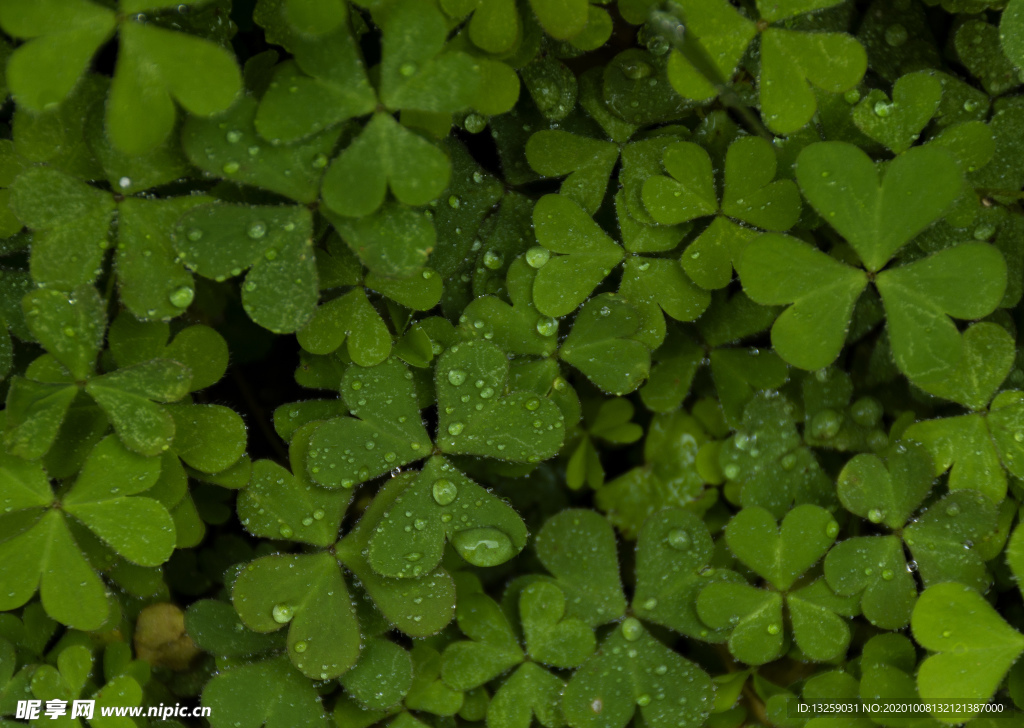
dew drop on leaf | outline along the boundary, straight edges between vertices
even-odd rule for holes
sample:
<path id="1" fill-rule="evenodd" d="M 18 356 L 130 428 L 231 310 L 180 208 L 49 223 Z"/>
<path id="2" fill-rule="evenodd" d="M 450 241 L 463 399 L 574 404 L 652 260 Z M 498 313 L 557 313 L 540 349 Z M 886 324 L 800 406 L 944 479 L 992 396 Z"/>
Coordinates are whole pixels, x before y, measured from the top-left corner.
<path id="1" fill-rule="evenodd" d="M 272 616 L 275 622 L 282 624 L 288 623 L 293 618 L 294 614 L 292 607 L 289 605 L 281 603 L 276 605 L 272 608 Z"/>
<path id="2" fill-rule="evenodd" d="M 456 499 L 458 492 L 457 486 L 449 480 L 445 479 L 438 479 L 433 483 L 432 490 L 433 498 L 437 504 L 444 506 L 448 505 Z"/>
<path id="3" fill-rule="evenodd" d="M 625 639 L 633 643 L 643 635 L 643 627 L 639 620 L 633 617 L 627 617 L 622 624 L 622 632 Z"/>
<path id="4" fill-rule="evenodd" d="M 513 556 L 515 551 L 509 537 L 503 532 L 491 527 L 482 527 L 457 532 L 452 538 L 452 543 L 456 550 L 466 561 L 475 566 L 486 567 L 494 566 L 503 563 Z"/>
<path id="5" fill-rule="evenodd" d="M 690 535 L 683 529 L 675 529 L 670 531 L 667 537 L 667 541 L 670 547 L 676 550 L 682 551 L 689 550 L 691 543 Z"/>

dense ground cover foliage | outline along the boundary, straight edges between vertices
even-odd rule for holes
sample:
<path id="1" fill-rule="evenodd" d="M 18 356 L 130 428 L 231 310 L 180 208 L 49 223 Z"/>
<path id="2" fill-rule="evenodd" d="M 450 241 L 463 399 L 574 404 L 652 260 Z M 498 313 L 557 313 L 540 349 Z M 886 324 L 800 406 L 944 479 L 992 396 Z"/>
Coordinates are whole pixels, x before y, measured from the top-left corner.
<path id="1" fill-rule="evenodd" d="M 1017 339 L 1024 309 L 1024 0 L 163 0 L 0 0 L 0 395 L 0 726 L 23 725 L 17 703 L 95 699 L 98 706 L 204 705 L 209 719 L 35 718 L 34 725 L 399 728 L 699 728 L 932 728 L 947 724 L 1008 728 L 1024 723 L 1024 526 L 1024 355 Z M 855 713 L 801 712 L 820 704 L 854 706 Z"/>

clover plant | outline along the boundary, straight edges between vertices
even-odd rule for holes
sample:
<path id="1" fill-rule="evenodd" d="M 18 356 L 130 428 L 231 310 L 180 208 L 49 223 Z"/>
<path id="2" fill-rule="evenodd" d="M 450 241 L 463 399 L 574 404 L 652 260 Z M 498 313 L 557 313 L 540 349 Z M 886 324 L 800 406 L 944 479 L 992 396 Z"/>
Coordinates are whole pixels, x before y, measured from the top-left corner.
<path id="1" fill-rule="evenodd" d="M 52 724 L 23 708 L 94 700 L 92 716 L 54 716 L 52 725 L 364 728 L 929 728 L 945 725 L 1009 728 L 1024 724 L 1024 352 L 1017 340 L 1024 317 L 1024 0 L 0 0 L 0 422 L 0 727 Z M 104 708 L 207 708 L 205 717 L 111 717 Z"/>

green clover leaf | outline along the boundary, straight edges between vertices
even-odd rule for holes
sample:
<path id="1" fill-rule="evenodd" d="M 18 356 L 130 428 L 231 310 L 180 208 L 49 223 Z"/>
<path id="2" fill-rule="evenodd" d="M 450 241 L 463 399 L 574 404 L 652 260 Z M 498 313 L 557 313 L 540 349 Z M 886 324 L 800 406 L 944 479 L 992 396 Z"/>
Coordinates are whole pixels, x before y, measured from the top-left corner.
<path id="1" fill-rule="evenodd" d="M 431 444 L 421 420 L 413 384 L 406 368 L 393 358 L 377 366 L 368 368 L 353 366 L 346 370 L 340 386 L 342 399 L 354 416 L 334 418 L 321 425 L 312 436 L 307 464 L 308 473 L 316 483 L 329 487 L 349 487 L 425 457 L 430 453 Z M 342 443 L 347 451 L 340 451 Z"/>
<path id="2" fill-rule="evenodd" d="M 211 724 L 218 728 L 231 728 L 236 722 L 244 728 L 285 728 L 297 721 L 314 728 L 327 728 L 330 724 L 313 684 L 284 657 L 273 657 L 264 661 L 244 663 L 219 673 L 205 685 L 202 695 L 202 705 L 211 709 Z"/>
<path id="3" fill-rule="evenodd" d="M 414 206 L 424 205 L 437 197 L 447 187 L 451 168 L 448 158 L 439 148 L 398 123 L 389 113 L 376 113 L 362 132 L 334 161 L 325 174 L 322 191 L 324 202 L 336 213 L 349 217 L 360 217 L 373 213 L 383 204 L 388 187 L 399 202 Z"/>
<path id="4" fill-rule="evenodd" d="M 578 619 L 591 626 L 605 624 L 622 616 L 627 608 L 619 575 L 614 532 L 608 522 L 599 514 L 593 511 L 578 509 L 564 510 L 549 519 L 535 537 L 534 544 L 537 555 L 543 565 L 554 577 L 553 581 L 565 596 L 566 617 Z"/>
<path id="5" fill-rule="evenodd" d="M 622 248 L 606 235 L 584 210 L 568 197 L 560 195 L 545 195 L 534 206 L 533 218 L 538 242 L 555 255 L 541 267 L 534 282 L 533 300 L 539 311 L 548 316 L 559 317 L 570 313 L 586 300 L 594 289 L 624 257 Z"/>
<path id="6" fill-rule="evenodd" d="M 41 167 L 30 169 L 18 176 L 11 187 L 10 207 L 19 220 L 34 231 L 30 264 L 35 281 L 66 290 L 94 282 L 108 244 L 108 230 L 115 206 L 110 195 L 51 169 Z M 85 247 L 79 243 L 83 238 L 94 242 Z"/>
<path id="7" fill-rule="evenodd" d="M 945 583 L 931 587 L 924 592 L 915 607 L 911 625 L 915 639 L 925 648 L 936 653 L 925 659 L 919 670 L 917 680 L 922 699 L 927 702 L 952 694 L 962 694 L 970 702 L 985 703 L 990 699 L 1006 673 L 1024 649 L 1024 638 L 1007 624 L 999 614 L 974 590 L 961 584 Z M 956 706 L 953 712 L 939 714 L 939 719 L 948 722 L 957 722 L 968 719 L 978 712 L 969 706 Z"/>
<path id="8" fill-rule="evenodd" d="M 769 511 L 756 506 L 744 508 L 731 519 L 725 530 L 726 542 L 737 558 L 756 573 L 766 579 L 779 591 L 788 591 L 797 579 L 824 556 L 834 541 L 838 525 L 829 512 L 817 506 L 807 504 L 798 506 L 787 514 L 779 527 Z"/>
<path id="9" fill-rule="evenodd" d="M 453 642 L 446 647 L 442 656 L 441 674 L 445 683 L 457 690 L 470 690 L 490 681 L 523 661 L 524 657 L 515 634 L 498 604 L 492 599 L 481 592 L 464 592 L 460 587 L 456 613 L 459 629 L 471 639 Z"/>
<path id="10" fill-rule="evenodd" d="M 541 582 L 527 586 L 520 594 L 519 609 L 528 653 L 532 659 L 538 662 L 560 668 L 570 668 L 579 666 L 594 652 L 596 645 L 593 630 L 581 620 L 565 616 L 565 597 L 561 590 L 553 584 Z"/>
<path id="11" fill-rule="evenodd" d="M 696 515 L 680 508 L 657 513 L 646 521 L 639 533 L 637 544 L 636 588 L 631 606 L 638 617 L 661 625 L 681 634 L 710 642 L 723 642 L 728 634 L 728 626 L 721 629 L 711 629 L 698 616 L 696 603 L 698 595 L 705 586 L 722 581 L 739 581 L 740 577 L 732 571 L 712 568 L 709 564 L 714 551 L 714 545 L 707 528 Z"/>
<path id="12" fill-rule="evenodd" d="M 202 170 L 214 176 L 279 193 L 301 203 L 308 204 L 317 198 L 328 157 L 340 137 L 341 129 L 329 130 L 293 144 L 271 144 L 259 136 L 254 125 L 257 108 L 254 98 L 244 97 L 225 114 L 213 119 L 189 118 L 182 128 L 182 146 L 190 161 Z"/>
<path id="13" fill-rule="evenodd" d="M 59 103 L 70 93 L 101 45 L 119 30 L 119 51 L 106 109 L 106 126 L 113 142 L 125 152 L 137 154 L 147 152 L 162 143 L 172 132 L 176 116 L 174 100 L 191 114 L 208 117 L 229 108 L 239 94 L 242 79 L 232 53 L 205 39 L 144 23 L 146 10 L 161 9 L 163 4 L 121 2 L 122 16 L 86 0 L 50 1 L 44 3 L 18 2 L 8 4 L 0 14 L 0 25 L 11 35 L 28 40 L 13 53 L 8 65 L 8 79 L 20 104 L 35 111 L 43 111 Z"/>
<path id="14" fill-rule="evenodd" d="M 657 415 L 651 420 L 644 444 L 644 462 L 597 489 L 595 503 L 626 538 L 633 538 L 650 515 L 665 509 L 686 506 L 696 507 L 704 494 L 705 480 L 696 464 L 701 449 L 711 438 L 698 420 L 681 410 L 670 413 Z"/>
<path id="15" fill-rule="evenodd" d="M 769 393 L 758 393 L 745 408 L 741 427 L 721 448 L 719 458 L 722 474 L 740 486 L 739 501 L 744 507 L 761 506 L 780 519 L 795 503 L 812 503 L 828 507 L 834 500 L 831 482 L 822 470 L 813 452 L 803 444 L 795 426 L 793 405 L 783 397 Z"/>
<path id="16" fill-rule="evenodd" d="M 575 202 L 592 216 L 600 206 L 604 198 L 610 176 L 619 157 L 619 150 L 614 143 L 581 136 L 562 130 L 541 130 L 532 135 L 526 145 L 525 152 L 530 166 L 537 172 L 546 177 L 566 177 L 560 189 L 560 194 Z"/>
<path id="17" fill-rule="evenodd" d="M 663 163 L 669 176 L 659 175 L 650 177 L 644 182 L 642 194 L 644 205 L 657 223 L 672 225 L 721 212 L 725 215 L 768 230 L 781 231 L 791 228 L 799 217 L 801 206 L 799 194 L 793 181 L 787 179 L 775 180 L 776 155 L 769 142 L 757 137 L 744 137 L 732 143 L 726 156 L 722 200 L 719 208 L 710 156 L 702 147 L 692 142 L 677 142 L 665 149 Z"/>
<path id="18" fill-rule="evenodd" d="M 362 645 L 356 618 L 341 571 L 335 558 L 327 551 L 313 554 L 267 556 L 250 563 L 235 582 L 232 594 L 233 602 L 244 624 L 254 631 L 261 633 L 276 631 L 288 624 L 288 651 L 293 663 L 306 676 L 323 679 L 340 676 L 356 662 Z"/>
<path id="19" fill-rule="evenodd" d="M 882 90 L 874 89 L 860 101 L 852 112 L 852 118 L 857 127 L 868 136 L 882 144 L 896 154 L 900 154 L 908 150 L 939 108 L 943 90 L 940 79 L 925 72 L 918 72 L 902 76 L 894 83 L 891 102 Z"/>
<path id="20" fill-rule="evenodd" d="M 824 142 L 809 145 L 799 154 L 795 174 L 804 195 L 817 212 L 851 244 L 868 271 L 877 272 L 908 242 L 947 211 L 962 189 L 960 176 L 946 153 L 929 147 L 915 148 L 892 161 L 884 170 L 884 176 L 879 184 L 879 167 L 862 151 L 852 144 L 841 142 Z"/>
<path id="21" fill-rule="evenodd" d="M 860 608 L 865 617 L 873 624 L 883 629 L 900 629 L 908 624 L 917 596 L 917 586 L 907 564 L 901 540 L 898 536 L 853 537 L 839 543 L 829 552 L 824 565 L 826 581 L 837 594 L 844 596 L 860 596 Z"/>
<path id="22" fill-rule="evenodd" d="M 166 561 L 175 548 L 175 525 L 165 508 L 154 499 L 138 495 L 152 487 L 160 476 L 160 462 L 127 451 L 114 436 L 108 436 L 93 448 L 70 489 L 58 501 L 41 466 L 5 454 L 0 472 L 0 492 L 8 510 L 4 518 L 11 530 L 0 546 L 4 556 L 4 583 L 10 587 L 0 604 L 5 611 L 23 605 L 39 589 L 44 608 L 52 618 L 80 629 L 98 629 L 111 615 L 105 587 L 81 549 L 81 525 L 130 562 L 143 566 L 156 566 Z"/>
<path id="23" fill-rule="evenodd" d="M 552 400 L 524 391 L 505 393 L 509 369 L 508 360 L 499 348 L 485 341 L 472 341 L 451 347 L 437 361 L 435 379 L 438 407 L 438 428 L 437 445 L 444 453 L 478 455 L 500 460 L 535 463 L 553 456 L 561 446 L 564 435 L 564 416 Z"/>
<path id="24" fill-rule="evenodd" d="M 487 725 L 493 728 L 529 728 L 533 719 L 546 728 L 563 728 L 566 724 L 561 705 L 561 699 L 565 686 L 563 680 L 534 663 L 526 662 L 519 667 L 495 692 L 487 708 Z"/>
<path id="25" fill-rule="evenodd" d="M 778 305 L 791 304 L 778 318 L 772 328 L 772 344 L 781 357 L 795 366 L 810 370 L 823 368 L 835 360 L 842 348 L 855 303 L 869 281 L 864 272 L 843 264 L 806 243 L 789 236 L 766 234 L 753 241 L 744 252 L 740 275 L 745 291 L 752 300 L 763 305 Z"/>
<path id="26" fill-rule="evenodd" d="M 760 32 L 760 71 L 759 86 L 761 111 L 769 128 L 779 134 L 789 134 L 802 128 L 810 121 L 818 106 L 811 86 L 830 92 L 845 92 L 859 83 L 867 68 L 867 55 L 859 42 L 844 33 L 788 30 L 786 24 L 793 16 L 837 5 L 833 1 L 786 3 L 757 3 L 761 19 L 757 24 L 726 2 L 699 3 L 694 0 L 683 0 L 677 4 L 693 38 L 686 40 L 681 48 L 673 51 L 669 61 L 669 81 L 682 96 L 699 100 L 710 100 L 726 86 L 735 72 L 751 40 Z M 768 25 L 782 22 L 783 26 Z"/>
<path id="27" fill-rule="evenodd" d="M 550 356 L 557 348 L 558 323 L 555 319 L 541 315 L 534 304 L 532 292 L 537 271 L 529 262 L 530 257 L 521 257 L 513 261 L 507 272 L 506 287 L 511 306 L 496 295 L 486 295 L 475 298 L 464 309 L 460 331 L 464 338 L 482 338 L 490 340 L 509 353 L 521 355 Z"/>
<path id="28" fill-rule="evenodd" d="M 216 203 L 192 208 L 179 219 L 174 229 L 175 247 L 185 266 L 205 277 L 221 281 L 250 269 L 242 293 L 243 305 L 252 319 L 269 330 L 280 333 L 295 332 L 308 321 L 318 298 L 317 272 L 312 247 L 312 219 L 307 209 L 296 207 L 226 205 Z"/>
<path id="29" fill-rule="evenodd" d="M 595 295 L 584 304 L 576 318 L 572 330 L 559 350 L 559 358 L 581 371 L 589 380 L 605 392 L 621 396 L 635 390 L 649 375 L 651 353 L 647 345 L 635 338 L 639 334 L 640 320 L 637 309 L 614 294 Z"/>
<path id="30" fill-rule="evenodd" d="M 372 710 L 385 710 L 396 706 L 411 689 L 413 677 L 413 668 L 412 659 L 408 651 L 393 642 L 383 638 L 375 638 L 368 641 L 364 647 L 356 664 L 341 678 L 341 682 L 347 693 L 364 706 Z"/>
<path id="31" fill-rule="evenodd" d="M 393 578 L 415 577 L 433 570 L 441 560 L 445 543 L 449 542 L 464 559 L 475 566 L 493 566 L 503 563 L 523 549 L 527 538 L 525 525 L 511 507 L 469 479 L 442 458 L 434 457 L 427 462 L 412 484 L 394 500 L 393 512 L 387 512 L 369 540 L 368 561 L 376 573 Z"/>
<path id="32" fill-rule="evenodd" d="M 1007 472 L 1019 477 L 1024 459 L 1024 452 L 1017 435 L 1024 430 L 1024 396 L 1018 390 L 1010 390 L 996 396 L 987 410 L 959 416 L 921 421 L 910 426 L 905 434 L 907 438 L 922 443 L 932 456 L 935 475 L 950 471 L 949 484 L 950 490 L 970 489 L 979 490 L 995 502 L 1001 502 L 1006 496 Z"/>
<path id="33" fill-rule="evenodd" d="M 712 703 L 713 689 L 710 678 L 696 665 L 663 645 L 648 633 L 636 619 L 628 618 L 602 642 L 600 649 L 571 677 L 563 695 L 563 709 L 572 726 L 609 728 L 627 724 L 638 709 L 646 725 L 656 728 L 684 725 L 700 725 L 706 717 Z"/>

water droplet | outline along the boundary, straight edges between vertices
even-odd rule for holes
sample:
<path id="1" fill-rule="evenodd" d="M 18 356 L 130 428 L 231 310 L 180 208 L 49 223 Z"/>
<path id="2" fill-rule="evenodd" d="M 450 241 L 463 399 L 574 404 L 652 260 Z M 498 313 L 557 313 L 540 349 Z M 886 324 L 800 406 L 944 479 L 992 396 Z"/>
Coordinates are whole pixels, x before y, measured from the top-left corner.
<path id="1" fill-rule="evenodd" d="M 487 125 L 487 120 L 479 114 L 472 113 L 467 115 L 463 123 L 465 130 L 473 134 L 477 134 L 485 129 Z"/>
<path id="2" fill-rule="evenodd" d="M 433 498 L 437 504 L 444 506 L 448 505 L 456 499 L 458 493 L 457 486 L 449 480 L 445 479 L 438 479 L 433 483 L 432 490 Z"/>
<path id="3" fill-rule="evenodd" d="M 625 639 L 631 642 L 634 642 L 640 638 L 644 632 L 643 627 L 639 620 L 633 617 L 627 617 L 622 624 L 622 632 Z"/>
<path id="4" fill-rule="evenodd" d="M 658 602 L 656 598 L 650 598 L 646 599 L 642 605 L 644 609 L 649 611 L 654 609 L 658 606 Z"/>
<path id="5" fill-rule="evenodd" d="M 867 515 L 868 520 L 875 524 L 880 523 L 884 518 L 884 514 L 882 510 L 876 509 L 870 509 Z"/>
<path id="6" fill-rule="evenodd" d="M 772 624 L 767 627 L 768 634 L 773 635 L 778 635 L 781 630 L 780 626 L 777 624 Z"/>
<path id="7" fill-rule="evenodd" d="M 813 438 L 818 439 L 830 439 L 836 436 L 841 428 L 843 419 L 842 415 L 831 409 L 823 409 L 812 417 L 810 424 L 810 433 Z"/>
<path id="8" fill-rule="evenodd" d="M 191 228 L 187 233 L 187 238 L 191 241 L 195 242 L 201 239 L 203 235 L 203 231 L 197 228 Z"/>
<path id="9" fill-rule="evenodd" d="M 492 270 L 496 270 L 502 267 L 504 260 L 501 254 L 492 250 L 488 250 L 483 257 L 483 263 L 485 267 Z"/>
<path id="10" fill-rule="evenodd" d="M 668 545 L 675 550 L 684 551 L 689 549 L 691 544 L 691 539 L 688 533 L 682 529 L 673 529 L 667 536 Z"/>
<path id="11" fill-rule="evenodd" d="M 459 386 L 465 382 L 466 378 L 466 374 L 464 371 L 457 369 L 453 369 L 448 372 L 448 381 L 455 386 Z"/>
<path id="12" fill-rule="evenodd" d="M 514 555 L 515 550 L 508 536 L 504 533 L 494 528 L 482 527 L 457 532 L 452 538 L 452 544 L 458 553 L 468 562 L 473 565 L 483 567 L 491 567 L 505 562 Z"/>
<path id="13" fill-rule="evenodd" d="M 274 606 L 272 610 L 272 616 L 275 622 L 282 624 L 288 623 L 293 618 L 294 614 L 292 607 L 286 604 L 281 603 Z"/>
<path id="14" fill-rule="evenodd" d="M 636 704 L 642 707 L 648 705 L 651 701 L 651 697 L 647 694 L 642 694 L 636 698 Z"/>
<path id="15" fill-rule="evenodd" d="M 891 114 L 893 107 L 892 103 L 880 100 L 875 103 L 873 109 L 876 115 L 883 118 L 887 117 Z"/>
<path id="16" fill-rule="evenodd" d="M 558 323 L 556 319 L 549 317 L 541 317 L 536 324 L 536 330 L 541 336 L 548 337 L 555 335 L 558 330 Z"/>
<path id="17" fill-rule="evenodd" d="M 894 23 L 886 28 L 884 35 L 887 44 L 893 47 L 899 47 L 906 43 L 908 39 L 908 31 L 904 26 L 898 23 Z"/>
<path id="18" fill-rule="evenodd" d="M 527 251 L 525 257 L 528 264 L 535 269 L 540 269 L 550 260 L 550 251 L 542 246 L 534 246 Z"/>
<path id="19" fill-rule="evenodd" d="M 838 535 L 839 531 L 839 527 L 838 523 L 834 521 L 830 521 L 826 528 L 826 535 L 830 538 L 834 538 Z"/>
<path id="20" fill-rule="evenodd" d="M 279 529 L 279 532 L 282 537 L 286 539 L 292 537 L 293 533 L 293 529 L 286 524 L 282 524 Z"/>
<path id="21" fill-rule="evenodd" d="M 230 130 L 226 133 L 225 137 L 228 142 L 233 144 L 239 142 L 243 136 L 241 131 L 237 130 Z"/>
<path id="22" fill-rule="evenodd" d="M 267 227 L 265 223 L 261 221 L 254 221 L 248 226 L 247 233 L 248 237 L 255 240 L 264 237 L 267 231 Z"/>
<path id="23" fill-rule="evenodd" d="M 169 300 L 172 305 L 179 308 L 187 308 L 193 301 L 195 293 L 194 289 L 188 286 L 183 286 L 176 289 L 169 294 Z"/>
<path id="24" fill-rule="evenodd" d="M 299 641 L 295 643 L 293 648 L 296 652 L 301 653 L 305 652 L 307 648 L 307 643 L 304 641 Z"/>
<path id="25" fill-rule="evenodd" d="M 539 408 L 540 404 L 539 399 L 534 398 L 525 402 L 524 406 L 527 410 L 531 411 L 535 411 Z"/>
<path id="26" fill-rule="evenodd" d="M 118 182 L 119 186 L 123 189 L 128 188 L 132 183 L 131 179 L 126 176 L 122 176 Z"/>
<path id="27" fill-rule="evenodd" d="M 324 153 L 320 153 L 315 155 L 311 162 L 312 166 L 317 169 L 321 169 L 327 166 L 328 158 Z"/>
<path id="28" fill-rule="evenodd" d="M 734 463 L 728 463 L 723 469 L 723 473 L 728 480 L 733 480 L 737 478 L 740 474 L 740 466 Z"/>
<path id="29" fill-rule="evenodd" d="M 460 422 L 453 422 L 448 426 L 447 430 L 451 436 L 458 436 L 462 432 L 464 428 L 464 424 Z"/>
<path id="30" fill-rule="evenodd" d="M 844 98 L 846 102 L 852 105 L 860 101 L 861 97 L 861 93 L 858 89 L 854 88 L 849 90 L 844 94 Z"/>
<path id="31" fill-rule="evenodd" d="M 222 168 L 223 172 L 229 175 L 237 173 L 239 171 L 240 167 L 239 163 L 234 161 L 229 161 L 224 164 Z"/>
<path id="32" fill-rule="evenodd" d="M 411 62 L 406 62 L 399 67 L 400 74 L 406 77 L 409 77 L 413 75 L 417 72 L 417 65 Z"/>

